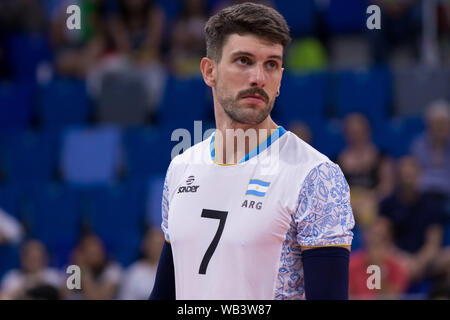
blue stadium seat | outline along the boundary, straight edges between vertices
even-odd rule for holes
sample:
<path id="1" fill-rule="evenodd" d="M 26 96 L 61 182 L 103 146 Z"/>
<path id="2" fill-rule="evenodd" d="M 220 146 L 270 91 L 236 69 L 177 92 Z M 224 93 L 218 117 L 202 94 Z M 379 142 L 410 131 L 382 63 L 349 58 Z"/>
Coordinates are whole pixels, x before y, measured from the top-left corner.
<path id="1" fill-rule="evenodd" d="M 0 131 L 0 181 L 3 183 L 6 178 L 7 173 L 6 170 L 6 163 L 11 137 L 12 136 L 11 132 L 4 132 Z"/>
<path id="2" fill-rule="evenodd" d="M 32 84 L 25 82 L 19 82 L 15 83 L 0 83 L 0 131 L 15 130 L 24 130 L 29 126 L 32 114 L 32 100 L 34 91 Z"/>
<path id="3" fill-rule="evenodd" d="M 19 220 L 23 219 L 22 218 L 21 211 L 22 207 L 23 195 L 24 197 L 23 189 L 17 184 L 9 183 L 0 185 L 0 208 L 12 216 Z"/>
<path id="4" fill-rule="evenodd" d="M 450 246 L 450 223 L 446 223 L 448 224 L 444 225 L 444 231 L 443 242 L 443 246 Z"/>
<path id="5" fill-rule="evenodd" d="M 353 229 L 352 231 L 354 235 L 353 238 L 351 248 L 352 252 L 358 250 L 358 249 L 362 249 L 365 247 L 364 240 L 364 230 L 360 227 L 356 225 Z"/>
<path id="6" fill-rule="evenodd" d="M 319 151 L 327 156 L 332 160 L 336 160 L 338 155 L 343 149 L 345 146 L 345 142 L 342 130 L 340 123 L 332 121 L 330 121 L 318 126 L 311 126 L 312 136 L 312 142 L 313 146 Z"/>
<path id="7" fill-rule="evenodd" d="M 337 117 L 341 118 L 352 112 L 360 112 L 367 116 L 373 126 L 378 121 L 382 121 L 390 115 L 390 111 L 392 95 L 392 81 L 390 72 L 385 68 L 374 68 L 367 72 L 341 71 L 334 75 L 333 88 L 333 94 Z"/>
<path id="8" fill-rule="evenodd" d="M 34 238 L 38 239 L 45 244 L 50 253 L 51 261 L 51 265 L 60 267 L 67 263 L 71 251 L 76 244 L 80 236 L 82 228 L 82 213 L 80 199 L 78 192 L 74 189 L 62 185 L 52 184 L 37 186 L 29 196 L 29 201 L 28 210 L 26 210 L 25 223 L 29 229 L 29 235 Z"/>
<path id="9" fill-rule="evenodd" d="M 90 106 L 84 81 L 73 79 L 56 79 L 49 83 L 39 88 L 39 108 L 38 117 L 41 123 L 44 127 L 59 128 L 68 125 L 82 124 L 88 121 L 90 114 Z"/>
<path id="10" fill-rule="evenodd" d="M 395 114 L 408 116 L 415 115 L 419 115 L 423 114 L 426 108 L 433 102 L 441 99 L 450 98 L 450 69 L 440 67 L 432 68 L 421 65 L 411 68 L 393 70 L 394 96 Z"/>
<path id="11" fill-rule="evenodd" d="M 6 50 L 6 55 L 15 79 L 25 79 L 35 81 L 36 79 L 36 72 L 40 63 L 45 62 L 49 62 L 52 60 L 52 56 L 48 38 L 44 35 L 38 34 L 31 35 L 27 34 L 14 34 L 7 39 Z"/>
<path id="12" fill-rule="evenodd" d="M 334 34 L 342 34 L 361 33 L 365 30 L 367 17 L 366 10 L 369 4 L 367 0 L 329 0 L 329 5 L 325 13 L 325 24 L 327 27 L 328 31 Z"/>
<path id="13" fill-rule="evenodd" d="M 127 266 L 138 258 L 142 236 L 145 229 L 145 184 L 138 182 L 130 182 L 125 184 L 111 185 L 94 189 L 90 194 L 91 202 L 89 213 L 89 222 L 92 229 L 103 241 L 108 252 L 112 257 L 123 265 Z"/>
<path id="14" fill-rule="evenodd" d="M 167 84 L 160 108 L 159 113 L 159 120 L 162 126 L 169 129 L 184 128 L 192 128 L 194 120 L 206 120 L 207 108 L 207 87 L 201 77 L 194 77 L 186 79 L 178 79 L 172 76 L 168 80 Z"/>
<path id="15" fill-rule="evenodd" d="M 41 0 L 42 3 L 46 10 L 47 15 L 49 15 L 49 16 L 53 14 L 60 8 L 61 2 L 58 0 Z M 106 2 L 109 3 L 110 1 Z"/>
<path id="16" fill-rule="evenodd" d="M 30 131 L 26 131 L 17 135 L 11 135 L 8 144 L 8 148 L 3 154 L 3 163 L 6 170 L 6 180 L 13 181 L 22 184 L 38 182 L 44 183 L 55 177 L 57 161 L 58 138 L 55 132 L 45 131 L 39 133 Z"/>
<path id="17" fill-rule="evenodd" d="M 121 133 L 117 127 L 111 126 L 99 126 L 92 128 L 70 128 L 64 133 L 63 138 L 60 164 L 64 181 L 74 186 L 91 186 L 97 184 L 105 184 L 117 180 L 122 160 Z"/>
<path id="18" fill-rule="evenodd" d="M 375 143 L 380 149 L 393 157 L 398 158 L 408 154 L 410 152 L 410 148 L 415 139 L 422 133 L 425 127 L 423 119 L 420 117 L 409 116 L 411 117 L 401 117 L 393 118 L 377 124 L 373 127 L 373 138 Z"/>
<path id="19" fill-rule="evenodd" d="M 3 244 L 1 245 L 0 246 L 0 282 L 2 281 L 3 277 L 6 273 L 12 269 L 18 269 L 20 266 L 19 245 L 15 244 Z"/>
<path id="20" fill-rule="evenodd" d="M 399 144 L 401 140 L 401 126 L 395 123 L 391 119 L 387 119 L 383 122 L 380 122 L 372 127 L 372 139 L 375 144 L 381 152 L 391 156 L 404 154 L 406 147 Z"/>
<path id="21" fill-rule="evenodd" d="M 161 207 L 163 190 L 165 175 L 155 175 L 149 179 L 146 204 L 147 220 L 151 226 L 155 226 L 157 227 L 161 225 L 162 221 L 162 214 Z"/>
<path id="22" fill-rule="evenodd" d="M 274 0 L 274 6 L 283 16 L 286 20 L 291 31 L 291 35 L 296 37 L 301 36 L 309 35 L 313 34 L 316 30 L 317 24 L 317 10 L 315 0 L 303 0 L 299 1 L 283 0 Z"/>
<path id="23" fill-rule="evenodd" d="M 410 140 L 413 140 L 423 132 L 424 132 L 425 128 L 425 122 L 423 117 L 421 116 L 411 116 L 407 117 L 403 117 L 403 119 L 402 119 L 405 135 L 406 133 Z"/>
<path id="24" fill-rule="evenodd" d="M 277 114 L 285 124 L 293 120 L 299 120 L 311 125 L 310 123 L 322 122 L 325 117 L 325 111 L 327 95 L 327 75 L 324 73 L 311 73 L 301 75 L 285 74 L 279 96 L 277 100 Z"/>
<path id="25" fill-rule="evenodd" d="M 169 1 L 159 0 L 156 2 L 161 6 L 164 11 L 165 17 L 167 21 L 166 22 L 167 25 L 171 25 L 175 20 L 180 13 L 181 13 L 183 1 L 181 0 L 173 0 Z"/>
<path id="26" fill-rule="evenodd" d="M 432 288 L 432 281 L 428 279 L 424 279 L 426 280 L 421 280 L 419 281 L 420 282 L 410 283 L 409 287 L 404 294 L 404 297 L 400 299 L 402 300 L 411 299 L 423 300 L 427 299 L 428 296 Z"/>
<path id="27" fill-rule="evenodd" d="M 143 127 L 135 127 L 124 131 L 123 140 L 125 151 L 125 160 L 127 168 L 127 177 L 133 179 L 146 180 L 152 175 L 165 173 L 172 157 L 170 157 L 172 143 L 171 140 L 170 132 Z"/>

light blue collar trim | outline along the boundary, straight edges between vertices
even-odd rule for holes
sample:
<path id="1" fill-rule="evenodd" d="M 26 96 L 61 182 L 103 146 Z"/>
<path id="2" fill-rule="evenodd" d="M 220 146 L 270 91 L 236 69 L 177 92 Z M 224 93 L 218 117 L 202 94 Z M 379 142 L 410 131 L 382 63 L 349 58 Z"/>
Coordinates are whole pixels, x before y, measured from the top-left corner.
<path id="1" fill-rule="evenodd" d="M 262 142 L 256 147 L 243 157 L 238 163 L 243 163 L 258 155 L 269 147 L 283 135 L 287 132 L 282 126 L 279 126 L 267 139 Z M 212 136 L 210 144 L 211 158 L 214 163 L 215 161 L 215 149 L 214 145 L 215 137 L 215 132 Z"/>

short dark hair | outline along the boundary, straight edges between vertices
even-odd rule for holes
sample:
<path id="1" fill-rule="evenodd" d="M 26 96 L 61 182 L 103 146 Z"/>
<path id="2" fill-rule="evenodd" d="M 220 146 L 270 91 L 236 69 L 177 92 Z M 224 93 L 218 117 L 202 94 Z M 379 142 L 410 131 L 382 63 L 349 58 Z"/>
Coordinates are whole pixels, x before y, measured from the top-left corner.
<path id="1" fill-rule="evenodd" d="M 290 42 L 289 28 L 283 16 L 273 8 L 260 4 L 246 2 L 246 3 L 231 6 L 223 9 L 209 19 L 205 27 L 206 49 L 207 57 L 216 61 L 220 61 L 224 44 L 229 35 L 234 34 L 244 35 L 251 34 L 264 38 L 271 42 L 281 44 L 285 48 Z"/>

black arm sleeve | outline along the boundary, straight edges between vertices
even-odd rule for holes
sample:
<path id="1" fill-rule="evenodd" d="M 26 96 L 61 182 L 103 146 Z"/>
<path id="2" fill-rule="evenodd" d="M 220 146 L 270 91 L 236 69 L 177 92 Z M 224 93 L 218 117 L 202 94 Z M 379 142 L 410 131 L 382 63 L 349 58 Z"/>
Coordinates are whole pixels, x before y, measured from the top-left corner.
<path id="1" fill-rule="evenodd" d="M 302 258 L 304 273 L 305 294 L 307 300 L 348 300 L 349 268 L 349 250 L 342 247 L 321 247 L 302 251 Z"/>
<path id="2" fill-rule="evenodd" d="M 170 243 L 165 242 L 163 246 L 158 266 L 155 282 L 153 289 L 150 295 L 149 300 L 175 300 L 175 284 L 174 267 L 172 251 Z"/>

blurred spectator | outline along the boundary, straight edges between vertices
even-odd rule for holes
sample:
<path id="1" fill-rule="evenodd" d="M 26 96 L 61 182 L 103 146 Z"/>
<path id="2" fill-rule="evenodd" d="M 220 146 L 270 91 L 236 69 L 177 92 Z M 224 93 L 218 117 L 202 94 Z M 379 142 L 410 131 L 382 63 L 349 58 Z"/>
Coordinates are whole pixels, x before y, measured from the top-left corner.
<path id="1" fill-rule="evenodd" d="M 439 33 L 441 36 L 440 40 L 441 40 L 440 46 L 441 52 L 442 57 L 444 62 L 447 66 L 450 66 L 450 1 L 446 0 L 438 0 L 438 9 Z"/>
<path id="2" fill-rule="evenodd" d="M 59 5 L 55 10 L 52 17 L 52 26 L 50 32 L 51 40 L 55 56 L 56 70 L 57 74 L 70 77 L 79 77 L 84 78 L 86 74 L 95 63 L 100 56 L 112 45 L 108 43 L 107 32 L 107 12 L 105 0 L 80 0 L 78 4 L 81 10 L 81 30 L 69 30 L 66 26 L 66 21 L 68 16 L 66 10 L 69 5 L 73 4 L 73 1 L 61 1 Z"/>
<path id="3" fill-rule="evenodd" d="M 152 228 L 147 231 L 143 240 L 141 249 L 142 255 L 141 259 L 132 264 L 125 272 L 122 280 L 122 284 L 119 295 L 119 299 L 130 300 L 146 300 L 149 296 L 154 284 L 159 258 L 164 240 L 164 238 L 160 228 Z"/>
<path id="4" fill-rule="evenodd" d="M 433 284 L 430 290 L 428 298 L 433 299 L 445 299 L 450 300 L 450 247 L 445 247 L 447 248 L 442 249 L 430 268 L 431 272 L 433 275 Z"/>
<path id="5" fill-rule="evenodd" d="M 407 260 L 411 281 L 418 283 L 423 280 L 428 276 L 429 268 L 433 261 L 438 255 L 442 242 L 443 230 L 442 226 L 443 214 L 440 207 L 433 198 L 428 197 L 421 194 L 418 188 L 418 182 L 420 178 L 420 170 L 417 161 L 411 156 L 402 157 L 398 162 L 398 168 L 397 185 L 393 194 L 381 202 L 379 208 L 380 214 L 386 217 L 392 224 L 395 245 L 404 253 Z"/>
<path id="6" fill-rule="evenodd" d="M 398 253 L 392 240 L 392 231 L 391 226 L 388 220 L 382 217 L 377 217 L 367 228 L 364 233 L 364 248 L 351 253 L 349 269 L 349 294 L 351 299 L 395 299 L 401 297 L 407 288 L 408 284 L 408 271 L 405 260 Z M 368 288 L 367 283 L 368 274 L 366 269 L 371 265 L 375 265 L 379 267 L 381 272 L 380 289 L 372 289 Z"/>
<path id="7" fill-rule="evenodd" d="M 422 171 L 422 175 L 420 181 L 420 189 L 422 192 L 438 194 L 447 197 L 450 195 L 450 108 L 448 102 L 442 100 L 434 103 L 428 108 L 426 115 L 427 129 L 421 136 L 416 139 L 412 146 L 412 154 L 418 161 Z"/>
<path id="8" fill-rule="evenodd" d="M 89 70 L 87 78 L 89 92 L 98 104 L 97 120 L 103 122 L 124 125 L 141 125 L 153 120 L 153 116 L 159 104 L 163 94 L 167 77 L 167 71 L 161 58 L 161 45 L 164 23 L 164 13 L 156 1 L 138 0 L 119 0 L 117 9 L 108 20 L 108 30 L 106 40 L 111 39 L 113 49 L 96 61 Z"/>
<path id="9" fill-rule="evenodd" d="M 348 144 L 338 157 L 338 162 L 349 184 L 352 194 L 352 206 L 354 210 L 356 222 L 362 225 L 369 224 L 377 213 L 376 202 L 390 193 L 392 189 L 392 167 L 391 162 L 387 157 L 383 156 L 371 140 L 371 132 L 369 123 L 366 117 L 358 113 L 352 113 L 347 116 L 345 120 L 345 137 Z"/>
<path id="10" fill-rule="evenodd" d="M 16 32 L 21 32 L 29 34 L 38 33 L 44 33 L 48 26 L 48 18 L 46 15 L 45 9 L 41 2 L 42 1 L 30 0 L 16 0 L 12 1 L 1 1 L 0 20 L 2 20 L 7 31 L 13 30 Z"/>
<path id="11" fill-rule="evenodd" d="M 25 34 L 31 37 L 38 34 L 43 34 L 46 30 L 48 23 L 47 17 L 43 8 L 38 1 L 30 0 L 17 0 L 15 1 L 0 1 L 0 78 L 11 78 L 14 72 L 11 59 L 14 59 L 9 51 L 11 36 L 16 36 L 19 34 Z"/>
<path id="12" fill-rule="evenodd" d="M 6 57 L 6 47 L 7 25 L 5 21 L 4 11 L 4 3 L 0 2 L 0 79 L 5 79 L 10 77 L 10 72 Z"/>
<path id="13" fill-rule="evenodd" d="M 164 23 L 164 12 L 156 1 L 142 0 L 119 0 L 118 11 L 112 19 L 111 28 L 115 46 L 120 53 L 131 54 L 138 60 L 144 61 L 159 60 L 160 56 L 161 45 Z"/>
<path id="14" fill-rule="evenodd" d="M 111 55 L 101 59 L 88 73 L 87 78 L 88 90 L 97 105 L 96 116 L 96 120 L 102 123 L 124 125 L 122 126 L 140 125 L 152 122 L 159 106 L 165 89 L 166 82 L 168 75 L 166 68 L 161 64 L 155 61 L 144 64 L 138 64 L 136 61 L 130 60 L 128 56 Z"/>
<path id="15" fill-rule="evenodd" d="M 295 134 L 301 139 L 307 143 L 311 145 L 312 145 L 313 140 L 312 139 L 312 133 L 308 125 L 307 124 L 300 121 L 292 121 L 289 125 L 289 131 L 293 132 Z"/>
<path id="16" fill-rule="evenodd" d="M 13 243 L 17 244 L 23 239 L 24 231 L 20 223 L 13 217 L 4 211 L 0 207 L 0 245 L 4 244 Z"/>
<path id="17" fill-rule="evenodd" d="M 44 299 L 57 299 L 61 298 L 61 292 L 65 281 L 59 271 L 48 267 L 48 261 L 46 249 L 42 243 L 36 240 L 29 240 L 23 246 L 21 252 L 21 270 L 14 269 L 5 274 L 1 283 L 2 298 L 7 299 L 31 299 L 35 298 Z"/>
<path id="18" fill-rule="evenodd" d="M 402 60 L 412 61 L 416 61 L 419 55 L 420 39 L 422 24 L 422 1 L 416 0 L 400 0 L 396 1 L 386 0 L 371 0 L 372 3 L 381 7 L 381 30 L 369 30 L 368 36 L 371 41 L 371 45 L 373 57 L 375 63 L 383 63 L 395 58 L 396 55 L 401 57 Z"/>
<path id="19" fill-rule="evenodd" d="M 108 259 L 101 239 L 95 235 L 91 234 L 85 234 L 82 238 L 74 253 L 74 263 L 80 267 L 81 273 L 81 290 L 72 290 L 68 295 L 69 299 L 104 300 L 115 299 L 120 281 L 121 273 L 121 268 L 119 264 Z"/>
<path id="20" fill-rule="evenodd" d="M 440 44 L 439 48 L 441 52 L 442 59 L 443 65 L 450 66 L 450 1 L 446 0 L 440 0 L 439 3 L 438 15 L 439 19 L 439 24 Z"/>
<path id="21" fill-rule="evenodd" d="M 182 11 L 175 21 L 171 37 L 171 51 L 170 55 L 171 61 L 171 65 L 175 73 L 179 75 L 183 75 L 198 74 L 200 71 L 199 67 L 201 58 L 206 55 L 206 51 L 204 35 L 204 27 L 208 17 L 205 0 L 184 0 Z"/>
<path id="22" fill-rule="evenodd" d="M 2 34 L 0 32 L 0 79 L 4 80 L 10 78 L 11 74 L 11 72 L 8 64 L 6 58 L 5 44 L 5 40 Z M 2 29 L 2 25 L 0 25 L 0 29 Z"/>

